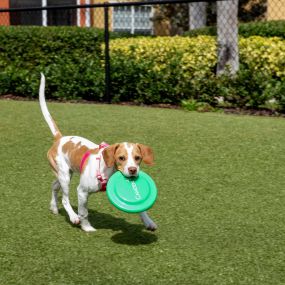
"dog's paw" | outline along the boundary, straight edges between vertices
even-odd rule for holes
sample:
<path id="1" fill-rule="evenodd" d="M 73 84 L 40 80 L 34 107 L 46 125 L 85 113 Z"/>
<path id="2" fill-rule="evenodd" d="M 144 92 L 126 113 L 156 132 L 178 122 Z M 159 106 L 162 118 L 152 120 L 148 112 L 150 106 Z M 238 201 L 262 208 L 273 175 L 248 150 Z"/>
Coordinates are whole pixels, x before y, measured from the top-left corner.
<path id="1" fill-rule="evenodd" d="M 147 230 L 152 231 L 153 231 L 157 230 L 158 226 L 153 222 L 148 223 L 147 225 L 145 225 Z"/>
<path id="2" fill-rule="evenodd" d="M 81 228 L 83 231 L 88 232 L 94 232 L 97 230 L 95 228 L 90 225 L 82 225 Z"/>
<path id="3" fill-rule="evenodd" d="M 95 228 L 91 226 L 91 225 L 87 219 L 82 219 L 81 222 L 81 229 L 86 232 L 95 232 L 96 230 Z"/>
<path id="4" fill-rule="evenodd" d="M 59 212 L 57 207 L 55 207 L 51 206 L 50 209 L 50 210 L 53 214 L 58 215 Z"/>
<path id="5" fill-rule="evenodd" d="M 71 217 L 70 218 L 71 223 L 75 225 L 79 225 L 80 223 L 80 218 L 76 215 L 75 215 Z"/>

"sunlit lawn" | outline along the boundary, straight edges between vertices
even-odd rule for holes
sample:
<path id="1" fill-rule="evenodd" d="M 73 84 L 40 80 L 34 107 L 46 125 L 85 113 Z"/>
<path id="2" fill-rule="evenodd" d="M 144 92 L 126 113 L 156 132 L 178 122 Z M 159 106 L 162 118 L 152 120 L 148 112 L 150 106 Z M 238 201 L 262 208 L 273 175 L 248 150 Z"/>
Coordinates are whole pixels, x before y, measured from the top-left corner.
<path id="1" fill-rule="evenodd" d="M 147 232 L 136 215 L 127 214 L 115 209 L 108 201 L 104 192 L 91 196 L 89 201 L 90 219 L 97 232 L 89 234 L 70 224 L 62 207 L 58 216 L 49 213 L 50 187 L 53 177 L 46 159 L 46 153 L 52 141 L 52 136 L 42 116 L 37 102 L 18 102 L 0 100 L 0 142 L 1 146 L 0 161 L 1 176 L 0 191 L 0 284 L 36 284 L 65 285 L 151 284 L 285 284 L 285 120 L 277 118 L 235 116 L 211 113 L 193 113 L 175 110 L 107 105 L 95 105 L 50 103 L 49 107 L 63 134 L 84 136 L 95 142 L 106 141 L 110 143 L 125 141 L 140 142 L 153 146 L 156 158 L 155 167 L 143 167 L 156 181 L 159 191 L 158 201 L 149 212 L 160 228 L 154 233 Z M 79 177 L 75 177 L 72 186 L 72 203 L 76 210 L 77 204 L 75 187 Z"/>

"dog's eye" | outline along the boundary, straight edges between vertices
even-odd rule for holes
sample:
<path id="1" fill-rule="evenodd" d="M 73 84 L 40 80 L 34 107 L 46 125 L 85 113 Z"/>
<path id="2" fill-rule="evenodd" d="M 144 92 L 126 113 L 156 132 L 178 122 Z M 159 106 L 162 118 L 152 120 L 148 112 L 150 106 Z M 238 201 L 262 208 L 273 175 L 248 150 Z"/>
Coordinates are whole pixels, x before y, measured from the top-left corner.
<path id="1" fill-rule="evenodd" d="M 139 156 L 135 156 L 135 161 L 140 161 L 141 159 L 141 157 Z"/>
<path id="2" fill-rule="evenodd" d="M 119 159 L 121 161 L 125 161 L 126 158 L 124 156 L 120 156 Z"/>

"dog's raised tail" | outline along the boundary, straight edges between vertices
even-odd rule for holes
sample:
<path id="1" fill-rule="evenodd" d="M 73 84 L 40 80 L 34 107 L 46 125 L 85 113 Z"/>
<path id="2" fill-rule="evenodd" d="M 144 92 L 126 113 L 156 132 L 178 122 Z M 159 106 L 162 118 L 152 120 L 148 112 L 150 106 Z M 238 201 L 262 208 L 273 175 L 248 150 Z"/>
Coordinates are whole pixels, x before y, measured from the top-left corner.
<path id="1" fill-rule="evenodd" d="M 39 100 L 42 113 L 53 135 L 56 140 L 63 136 L 62 135 L 53 119 L 52 118 L 48 110 L 45 98 L 45 77 L 43 73 L 41 73 L 41 80 L 39 92 Z"/>

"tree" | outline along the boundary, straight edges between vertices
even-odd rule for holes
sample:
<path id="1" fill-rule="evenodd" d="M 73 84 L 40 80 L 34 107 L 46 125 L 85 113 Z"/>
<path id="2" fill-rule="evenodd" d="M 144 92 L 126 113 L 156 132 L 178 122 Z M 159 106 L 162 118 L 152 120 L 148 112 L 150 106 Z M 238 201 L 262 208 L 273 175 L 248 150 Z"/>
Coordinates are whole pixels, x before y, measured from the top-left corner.
<path id="1" fill-rule="evenodd" d="M 208 2 L 210 3 L 202 2 L 196 2 L 187 4 L 175 3 L 163 5 L 157 5 L 155 10 L 155 14 L 152 20 L 159 23 L 167 22 L 169 27 L 169 33 L 172 35 L 181 34 L 186 31 L 207 26 L 211 26 L 216 24 L 217 8 L 216 2 Z M 238 0 L 238 15 L 239 21 L 246 22 L 258 20 L 265 18 L 267 0 Z"/>
<path id="2" fill-rule="evenodd" d="M 234 76 L 239 69 L 239 61 L 238 38 L 238 0 L 229 0 L 225 1 L 218 1 L 217 4 L 217 48 L 217 54 L 218 58 L 217 69 L 217 75 L 220 75 L 229 72 L 230 75 Z"/>
<path id="3" fill-rule="evenodd" d="M 161 23 L 163 22 L 167 22 L 169 26 L 169 34 L 172 35 L 183 34 L 183 32 L 187 30 L 187 28 L 189 21 L 188 4 L 184 4 L 178 3 L 180 4 L 171 3 L 173 4 L 157 5 L 156 7 L 154 17 L 151 19 L 155 22 Z"/>
<path id="4" fill-rule="evenodd" d="M 260 20 L 264 19 L 266 15 L 267 5 L 267 0 L 253 0 L 255 1 L 249 0 L 239 0 L 239 8 L 238 15 L 239 21 L 246 22 Z"/>

